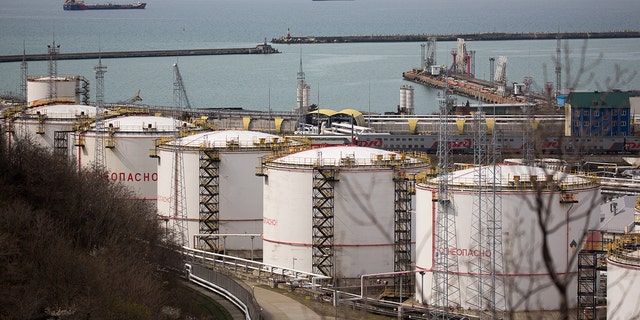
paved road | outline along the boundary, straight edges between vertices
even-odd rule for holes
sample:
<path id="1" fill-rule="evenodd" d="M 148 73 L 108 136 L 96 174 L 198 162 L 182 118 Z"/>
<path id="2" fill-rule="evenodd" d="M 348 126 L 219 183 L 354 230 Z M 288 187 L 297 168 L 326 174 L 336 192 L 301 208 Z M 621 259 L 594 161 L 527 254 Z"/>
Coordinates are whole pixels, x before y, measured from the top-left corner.
<path id="1" fill-rule="evenodd" d="M 294 320 L 315 320 L 326 319 L 326 318 L 316 313 L 311 309 L 289 297 L 284 293 L 277 292 L 263 287 L 255 286 L 254 291 L 255 296 L 259 304 L 263 309 L 262 313 L 264 320 L 285 320 L 289 319 Z M 252 283 L 247 283 L 251 286 L 255 285 Z"/>

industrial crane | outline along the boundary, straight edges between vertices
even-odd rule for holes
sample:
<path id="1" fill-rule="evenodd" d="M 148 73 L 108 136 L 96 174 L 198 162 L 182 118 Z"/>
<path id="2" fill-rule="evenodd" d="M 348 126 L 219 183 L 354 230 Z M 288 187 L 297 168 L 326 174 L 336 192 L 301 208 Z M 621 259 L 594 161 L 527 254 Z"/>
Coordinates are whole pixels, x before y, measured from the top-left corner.
<path id="1" fill-rule="evenodd" d="M 142 101 L 142 99 L 140 95 L 140 88 L 137 92 L 137 94 L 133 97 L 129 99 L 118 102 L 121 104 L 133 104 L 138 101 Z"/>

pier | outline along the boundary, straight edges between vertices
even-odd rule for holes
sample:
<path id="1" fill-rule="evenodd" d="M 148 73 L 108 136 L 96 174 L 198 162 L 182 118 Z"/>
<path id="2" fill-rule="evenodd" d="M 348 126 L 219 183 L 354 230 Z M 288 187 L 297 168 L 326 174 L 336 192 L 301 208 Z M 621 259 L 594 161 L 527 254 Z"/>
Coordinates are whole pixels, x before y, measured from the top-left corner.
<path id="1" fill-rule="evenodd" d="M 57 53 L 55 56 L 57 60 L 99 59 L 100 58 L 106 59 L 125 58 L 152 57 L 183 56 L 222 55 L 255 54 L 272 54 L 280 52 L 269 44 L 265 43 L 252 48 L 222 48 L 200 49 L 159 50 L 133 51 L 97 52 L 75 53 Z M 41 54 L 13 55 L 0 56 L 0 62 L 11 62 L 30 61 L 48 61 L 51 57 L 49 53 L 43 53 Z"/>
<path id="2" fill-rule="evenodd" d="M 415 69 L 403 72 L 403 79 L 405 80 L 439 89 L 443 89 L 447 85 L 453 94 L 474 99 L 488 103 L 497 104 L 519 104 L 528 102 L 525 96 L 515 96 L 510 93 L 504 95 L 496 93 L 496 88 L 495 84 L 479 79 L 457 74 L 450 75 L 449 78 L 433 76 L 424 73 L 419 70 Z M 547 101 L 549 100 L 538 95 L 534 95 L 535 100 L 540 101 L 540 100 Z"/>
<path id="3" fill-rule="evenodd" d="M 270 41 L 275 44 L 292 44 L 335 43 L 370 42 L 425 42 L 432 38 L 438 41 L 455 41 L 459 38 L 471 41 L 488 41 L 511 40 L 532 40 L 555 39 L 559 38 L 564 39 L 588 39 L 611 38 L 640 38 L 640 31 L 630 30 L 622 31 L 596 32 L 568 32 L 558 33 L 540 32 L 518 33 L 495 32 L 487 33 L 451 34 L 424 34 L 402 35 L 369 35 L 347 36 L 292 36 L 289 34 L 278 38 L 274 38 Z"/>

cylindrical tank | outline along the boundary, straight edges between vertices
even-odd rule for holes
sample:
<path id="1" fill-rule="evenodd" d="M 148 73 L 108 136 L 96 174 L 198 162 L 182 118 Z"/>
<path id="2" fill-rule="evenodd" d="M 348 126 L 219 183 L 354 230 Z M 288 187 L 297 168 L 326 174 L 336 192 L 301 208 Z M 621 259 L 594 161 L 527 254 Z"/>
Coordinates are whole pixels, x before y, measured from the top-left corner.
<path id="1" fill-rule="evenodd" d="M 408 114 L 414 114 L 414 96 L 413 87 L 409 85 L 402 85 L 400 89 L 400 109 L 407 113 Z"/>
<path id="2" fill-rule="evenodd" d="M 82 123 L 87 123 L 87 119 L 95 117 L 96 109 L 94 106 L 65 104 L 53 104 L 37 107 L 30 108 L 13 121 L 14 129 L 14 135 L 19 137 L 28 136 L 34 142 L 44 147 L 53 150 L 61 151 L 73 157 L 73 130 Z"/>
<path id="3" fill-rule="evenodd" d="M 615 320 L 640 319 L 640 308 L 638 308 L 638 301 L 640 301 L 640 273 L 640 236 L 636 234 L 632 235 L 628 235 L 614 241 L 608 254 L 607 261 L 607 320 Z"/>
<path id="4" fill-rule="evenodd" d="M 402 85 L 400 88 L 400 105 L 399 103 L 400 110 L 404 110 L 406 108 L 407 102 L 407 87 L 406 85 Z"/>
<path id="5" fill-rule="evenodd" d="M 543 234 L 538 219 L 543 219 L 550 252 L 549 262 L 562 278 L 571 277 L 567 292 L 570 307 L 576 307 L 576 281 L 577 263 L 572 259 L 585 232 L 597 226 L 601 199 L 599 183 L 592 179 L 536 167 L 517 165 L 498 165 L 494 171 L 492 166 L 479 167 L 453 172 L 448 180 L 448 201 L 439 200 L 442 195 L 437 194 L 439 177 L 416 185 L 416 269 L 424 271 L 424 275 L 416 273 L 416 299 L 425 304 L 436 304 L 432 283 L 437 254 L 454 255 L 446 261 L 457 261 L 458 270 L 450 270 L 450 284 L 460 289 L 460 298 L 449 307 L 473 308 L 478 305 L 476 298 L 478 265 L 492 264 L 491 256 L 496 258 L 496 265 L 503 265 L 502 270 L 484 271 L 487 278 L 495 271 L 497 283 L 504 283 L 504 289 L 497 285 L 496 292 L 503 292 L 507 301 L 495 301 L 499 309 L 501 302 L 508 311 L 541 310 L 555 310 L 559 308 L 560 294 L 553 285 L 543 257 Z M 441 203 L 446 203 L 456 224 L 447 228 L 455 234 L 455 240 L 450 240 L 447 247 L 441 247 L 437 239 L 447 234 L 436 235 L 439 207 Z M 489 230 L 495 230 L 491 221 L 494 214 L 502 217 L 495 226 L 503 231 L 494 237 L 489 237 Z M 487 218 L 478 220 L 478 208 L 485 208 Z M 482 188 L 482 194 L 489 202 L 481 202 L 477 189 Z M 482 230 L 484 241 L 472 240 L 478 238 L 478 230 Z M 542 208 L 537 207 L 536 197 L 541 198 Z M 491 290 L 484 288 L 486 297 L 491 297 Z M 477 183 L 479 177 L 484 177 L 483 183 Z"/>
<path id="6" fill-rule="evenodd" d="M 184 170 L 185 209 L 187 213 L 187 238 L 190 246 L 207 250 L 216 249 L 248 251 L 252 249 L 261 250 L 263 194 L 262 177 L 256 175 L 256 169 L 262 157 L 300 144 L 271 134 L 249 131 L 230 130 L 228 131 L 205 132 L 179 139 L 177 144 L 172 141 L 158 147 L 158 214 L 174 223 L 178 218 L 172 212 L 173 190 L 175 190 L 175 155 L 177 150 L 182 153 Z M 218 248 L 209 248 L 201 238 L 211 234 L 219 234 Z M 219 229 L 214 233 L 207 225 L 217 225 Z M 203 205 L 203 201 L 210 200 L 215 197 L 208 205 Z"/>
<path id="7" fill-rule="evenodd" d="M 157 197 L 157 159 L 150 157 L 150 149 L 154 149 L 154 143 L 159 139 L 167 137 L 173 137 L 178 127 L 185 126 L 184 122 L 167 117 L 140 115 L 109 118 L 104 120 L 105 131 L 104 135 L 105 167 L 108 172 L 108 179 L 115 182 L 120 182 L 132 189 L 131 199 L 155 201 Z M 79 168 L 92 166 L 95 162 L 96 131 L 95 127 L 86 132 L 77 134 L 77 140 L 82 142 L 77 144 L 77 159 Z"/>
<path id="8" fill-rule="evenodd" d="M 87 92 L 88 82 L 82 76 L 60 76 L 53 79 L 48 76 L 30 77 L 27 80 L 27 102 L 29 106 L 38 106 L 49 102 L 72 103 L 78 104 L 86 100 L 80 95 Z"/>
<path id="9" fill-rule="evenodd" d="M 414 114 L 414 91 L 413 87 L 409 85 L 406 90 L 406 113 L 412 115 L 410 114 Z"/>
<path id="10" fill-rule="evenodd" d="M 314 266 L 324 258 L 314 254 L 314 243 L 330 241 L 329 250 L 333 251 L 335 276 L 339 278 L 356 278 L 364 274 L 394 271 L 394 205 L 396 188 L 394 180 L 398 173 L 410 173 L 426 169 L 429 165 L 427 157 L 407 156 L 379 149 L 351 146 L 338 146 L 307 150 L 266 161 L 263 166 L 264 173 L 263 262 L 307 272 L 314 272 Z"/>

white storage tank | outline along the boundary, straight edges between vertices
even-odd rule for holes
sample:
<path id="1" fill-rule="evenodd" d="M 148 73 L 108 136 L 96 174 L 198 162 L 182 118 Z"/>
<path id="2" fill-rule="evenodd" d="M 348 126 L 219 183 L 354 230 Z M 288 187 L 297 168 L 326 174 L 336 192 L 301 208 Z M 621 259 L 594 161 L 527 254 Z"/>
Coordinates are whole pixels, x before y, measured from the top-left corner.
<path id="1" fill-rule="evenodd" d="M 486 263 L 491 263 L 491 257 L 504 257 L 496 263 L 503 266 L 503 270 L 495 270 L 498 283 L 504 283 L 504 290 L 495 290 L 504 293 L 506 301 L 495 301 L 499 309 L 501 303 L 508 311 L 559 310 L 560 295 L 553 285 L 543 259 L 542 250 L 542 232 L 539 226 L 538 209 L 547 215 L 545 224 L 548 232 L 547 238 L 553 267 L 562 277 L 569 276 L 571 280 L 567 290 L 569 307 L 574 308 L 577 302 L 576 259 L 572 260 L 586 231 L 595 228 L 599 222 L 599 207 L 602 202 L 599 185 L 596 180 L 541 168 L 518 165 L 498 165 L 494 173 L 493 167 L 481 167 L 481 176 L 488 180 L 481 183 L 485 196 L 494 199 L 482 206 L 493 215 L 494 202 L 502 216 L 502 233 L 495 237 L 502 240 L 494 248 L 492 238 L 486 238 L 485 246 L 479 247 L 474 239 L 480 223 L 472 213 L 478 210 L 478 169 L 474 168 L 453 172 L 448 180 L 449 209 L 455 216 L 455 240 L 449 243 L 448 248 L 436 248 L 434 225 L 439 211 L 438 178 L 416 184 L 416 270 L 424 270 L 424 279 L 416 272 L 416 300 L 425 304 L 436 304 L 432 287 L 436 255 L 441 254 L 454 255 L 453 259 L 457 259 L 458 270 L 448 276 L 460 291 L 459 299 L 451 308 L 474 309 L 473 293 L 479 257 Z M 536 196 L 541 197 L 544 208 L 537 208 Z M 486 296 L 491 298 L 491 292 L 485 292 Z M 483 233 L 488 234 L 488 226 Z M 496 177 L 495 181 L 487 177 Z"/>
<path id="2" fill-rule="evenodd" d="M 157 201 L 157 159 L 150 157 L 149 151 L 155 147 L 154 143 L 160 138 L 172 138 L 178 127 L 184 127 L 187 123 L 168 117 L 141 115 L 123 116 L 105 119 L 104 126 L 105 167 L 108 172 L 108 180 L 116 182 L 120 182 L 132 189 L 131 199 L 140 200 Z M 91 130 L 76 134 L 77 159 L 79 168 L 90 167 L 95 163 L 95 153 L 96 135 L 95 126 Z"/>
<path id="3" fill-rule="evenodd" d="M 38 107 L 28 108 L 24 113 L 14 120 L 13 125 L 14 135 L 19 137 L 26 136 L 34 142 L 46 148 L 62 152 L 71 156 L 75 155 L 73 152 L 73 131 L 77 126 L 87 122 L 95 116 L 96 110 L 95 106 L 67 104 L 52 104 Z"/>
<path id="4" fill-rule="evenodd" d="M 60 76 L 53 78 L 46 76 L 35 76 L 27 78 L 27 102 L 29 106 L 37 106 L 53 102 L 66 103 L 72 103 L 79 104 L 88 100 L 89 83 L 84 77 L 78 76 Z"/>
<path id="5" fill-rule="evenodd" d="M 404 111 L 407 114 L 414 114 L 414 90 L 412 86 L 408 85 L 402 85 L 400 89 L 400 110 Z"/>
<path id="6" fill-rule="evenodd" d="M 250 131 L 230 130 L 226 131 L 204 132 L 179 139 L 177 146 L 173 140 L 158 147 L 158 214 L 175 224 L 177 218 L 172 211 L 173 191 L 175 187 L 174 176 L 176 150 L 180 150 L 183 156 L 185 202 L 184 204 L 187 215 L 187 238 L 189 246 L 205 250 L 240 250 L 242 255 L 250 257 L 249 251 L 262 249 L 262 220 L 263 198 L 262 177 L 256 175 L 256 169 L 262 157 L 300 144 L 272 134 Z M 211 234 L 221 235 L 219 237 L 206 239 Z"/>
<path id="7" fill-rule="evenodd" d="M 335 146 L 308 150 L 265 161 L 263 166 L 264 184 L 263 259 L 266 263 L 308 272 L 320 273 L 319 269 L 324 266 L 326 256 L 316 254 L 320 246 L 332 252 L 335 276 L 339 278 L 358 278 L 364 274 L 394 271 L 394 205 L 396 189 L 394 182 L 394 174 L 402 176 L 427 169 L 430 163 L 425 155 L 408 156 L 378 149 L 353 146 Z"/>
<path id="8" fill-rule="evenodd" d="M 640 300 L 640 236 L 636 234 L 632 235 L 627 235 L 614 241 L 609 251 L 607 258 L 607 320 L 613 320 L 640 319 L 640 309 L 637 304 Z"/>

